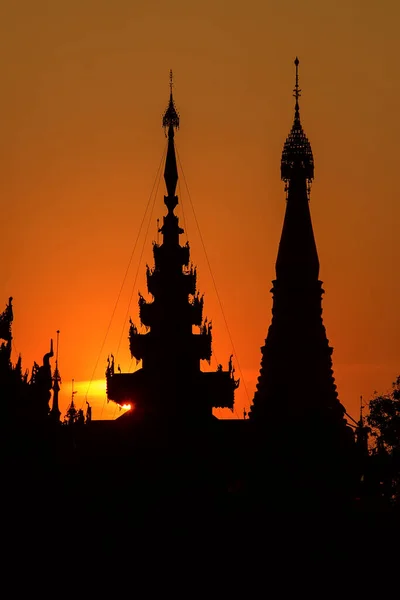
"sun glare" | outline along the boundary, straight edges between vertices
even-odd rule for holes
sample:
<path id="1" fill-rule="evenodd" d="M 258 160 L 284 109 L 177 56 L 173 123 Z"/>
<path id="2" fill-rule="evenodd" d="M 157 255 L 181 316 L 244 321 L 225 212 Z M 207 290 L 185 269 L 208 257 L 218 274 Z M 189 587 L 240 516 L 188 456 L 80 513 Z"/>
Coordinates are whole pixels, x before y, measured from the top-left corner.
<path id="1" fill-rule="evenodd" d="M 106 394 L 106 383 L 105 379 L 100 380 L 84 381 L 74 381 L 74 388 L 80 396 L 82 395 L 87 396 L 92 399 L 97 398 L 104 398 Z"/>

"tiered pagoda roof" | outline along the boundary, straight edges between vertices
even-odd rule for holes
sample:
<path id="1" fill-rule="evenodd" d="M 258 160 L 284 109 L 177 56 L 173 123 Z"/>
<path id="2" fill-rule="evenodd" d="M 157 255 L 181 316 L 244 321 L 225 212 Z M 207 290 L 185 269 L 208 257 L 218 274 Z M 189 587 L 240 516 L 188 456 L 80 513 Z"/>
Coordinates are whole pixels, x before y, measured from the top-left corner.
<path id="1" fill-rule="evenodd" d="M 179 127 L 180 119 L 174 103 L 171 74 L 169 103 L 163 117 L 162 124 L 168 138 L 168 144 L 164 173 L 167 195 L 163 198 L 168 211 L 159 230 L 162 235 L 162 244 L 153 243 L 154 267 L 147 267 L 147 288 L 153 299 L 149 301 L 139 295 L 139 316 L 141 324 L 149 330 L 145 333 L 140 333 L 138 327 L 131 321 L 129 336 L 131 356 L 142 363 L 142 367 L 133 373 L 114 373 L 114 362 L 110 363 L 106 373 L 108 398 L 121 405 L 129 403 L 132 407 L 130 418 L 152 417 L 157 418 L 208 418 L 212 416 L 212 409 L 218 407 L 233 408 L 234 391 L 238 384 L 235 380 L 232 365 L 225 372 L 220 365 L 216 372 L 202 372 L 200 366 L 200 360 L 212 360 L 212 325 L 203 316 L 204 299 L 197 290 L 196 281 L 197 277 L 196 268 L 190 263 L 190 244 L 180 246 L 179 236 L 184 232 L 174 211 L 179 202 L 176 193 L 178 174 L 174 140 L 175 132 Z M 193 332 L 194 326 L 199 328 L 198 334 Z"/>

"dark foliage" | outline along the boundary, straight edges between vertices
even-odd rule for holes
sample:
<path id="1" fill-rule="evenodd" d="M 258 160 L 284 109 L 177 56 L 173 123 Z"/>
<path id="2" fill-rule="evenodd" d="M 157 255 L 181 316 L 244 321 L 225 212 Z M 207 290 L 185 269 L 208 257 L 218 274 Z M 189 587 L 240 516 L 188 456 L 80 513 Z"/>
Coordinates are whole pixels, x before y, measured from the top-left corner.
<path id="1" fill-rule="evenodd" d="M 370 426 L 373 430 L 373 434 L 377 439 L 377 446 L 386 448 L 391 453 L 400 451 L 400 375 L 392 385 L 392 390 L 387 394 L 376 396 L 370 401 L 369 405 L 370 413 L 367 419 Z"/>

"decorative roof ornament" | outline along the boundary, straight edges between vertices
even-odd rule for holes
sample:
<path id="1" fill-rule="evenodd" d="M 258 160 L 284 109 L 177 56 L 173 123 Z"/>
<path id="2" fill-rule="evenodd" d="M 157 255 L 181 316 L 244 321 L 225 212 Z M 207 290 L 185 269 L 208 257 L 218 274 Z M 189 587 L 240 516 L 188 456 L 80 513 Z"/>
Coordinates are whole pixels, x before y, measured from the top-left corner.
<path id="1" fill-rule="evenodd" d="M 164 177 L 166 184 L 168 196 L 164 198 L 168 198 L 165 202 L 170 212 L 172 213 L 177 204 L 177 199 L 175 195 L 178 178 L 177 164 L 176 159 L 174 143 L 174 128 L 179 129 L 179 116 L 176 110 L 173 98 L 172 88 L 173 86 L 173 77 L 172 70 L 170 70 L 170 95 L 169 104 L 163 116 L 163 125 L 165 133 L 168 138 L 168 145 L 164 173 Z"/>
<path id="2" fill-rule="evenodd" d="M 13 297 L 9 297 L 9 302 L 4 311 L 0 315 L 0 339 L 6 340 L 7 342 L 11 342 L 12 338 L 11 325 L 12 325 L 13 317 L 12 303 Z"/>
<path id="3" fill-rule="evenodd" d="M 296 69 L 296 76 L 295 87 L 293 91 L 293 96 L 294 96 L 296 100 L 295 107 L 295 121 L 296 119 L 300 120 L 299 109 L 299 105 L 298 100 L 301 95 L 301 90 L 299 86 L 299 81 L 298 70 L 299 60 L 297 56 L 294 62 Z"/>
<path id="4" fill-rule="evenodd" d="M 293 95 L 296 99 L 295 106 L 295 113 L 293 125 L 284 145 L 281 162 L 281 179 L 286 182 L 290 181 L 295 174 L 301 174 L 310 184 L 314 177 L 314 163 L 312 151 L 310 143 L 303 130 L 300 119 L 299 104 L 299 99 L 301 92 L 299 85 L 298 69 L 299 61 L 297 56 L 294 62 L 296 69 L 296 81 Z"/>
<path id="5" fill-rule="evenodd" d="M 50 416 L 54 421 L 59 422 L 61 413 L 59 409 L 59 400 L 58 395 L 60 390 L 61 378 L 58 366 L 59 340 L 59 335 L 61 331 L 57 330 L 56 355 L 55 367 L 52 379 L 53 383 L 52 387 L 53 391 L 53 399 L 52 408 L 50 412 Z"/>
<path id="6" fill-rule="evenodd" d="M 163 121 L 162 125 L 167 135 L 166 129 L 171 130 L 179 128 L 179 115 L 177 111 L 174 103 L 172 90 L 173 86 L 173 73 L 170 69 L 170 97 L 168 106 L 163 116 Z"/>

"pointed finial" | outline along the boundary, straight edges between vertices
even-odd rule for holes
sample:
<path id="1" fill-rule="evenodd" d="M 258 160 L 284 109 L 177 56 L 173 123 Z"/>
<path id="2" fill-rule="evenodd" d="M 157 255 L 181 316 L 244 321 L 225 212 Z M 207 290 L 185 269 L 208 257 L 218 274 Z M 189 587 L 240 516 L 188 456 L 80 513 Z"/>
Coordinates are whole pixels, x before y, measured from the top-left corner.
<path id="1" fill-rule="evenodd" d="M 72 379 L 72 386 L 71 403 L 71 408 L 73 407 L 74 409 L 74 397 L 77 392 L 78 391 L 74 390 L 74 379 Z"/>
<path id="2" fill-rule="evenodd" d="M 59 340 L 60 330 L 57 330 L 56 335 L 57 333 L 56 344 L 56 358 L 55 362 L 54 379 L 58 381 L 62 381 L 61 380 L 58 367 L 59 344 Z"/>
<path id="3" fill-rule="evenodd" d="M 172 90 L 173 84 L 173 77 L 172 70 L 170 70 L 170 98 L 168 106 L 163 117 L 163 126 L 167 137 L 168 135 L 168 146 L 164 172 L 164 177 L 166 184 L 169 199 L 167 206 L 169 211 L 173 211 L 177 203 L 175 193 L 178 177 L 174 143 L 174 129 L 179 129 L 179 116 L 176 110 L 173 98 Z"/>
<path id="4" fill-rule="evenodd" d="M 281 177 L 286 183 L 292 179 L 294 171 L 302 172 L 309 183 L 314 179 L 314 164 L 312 151 L 310 143 L 303 130 L 300 119 L 298 100 L 301 94 L 301 90 L 299 86 L 299 74 L 298 72 L 299 60 L 297 56 L 294 61 L 296 72 L 295 87 L 292 94 L 295 98 L 295 113 L 292 128 L 285 142 L 282 154 L 281 165 Z"/>
<path id="5" fill-rule="evenodd" d="M 59 340 L 60 330 L 57 330 L 56 332 L 57 336 L 56 349 L 56 363 L 58 363 L 58 358 L 59 344 Z"/>
<path id="6" fill-rule="evenodd" d="M 166 131 L 168 128 L 169 135 L 173 135 L 173 130 L 179 128 L 179 115 L 176 110 L 173 98 L 172 87 L 173 89 L 173 73 L 171 68 L 169 77 L 170 81 L 170 97 L 168 106 L 163 116 L 163 127 Z"/>
<path id="7" fill-rule="evenodd" d="M 298 117 L 299 109 L 299 105 L 298 100 L 301 95 L 301 90 L 299 86 L 299 70 L 298 72 L 299 60 L 297 56 L 296 57 L 294 63 L 296 68 L 296 72 L 295 87 L 293 91 L 293 96 L 294 96 L 296 100 L 295 109 L 296 113 L 296 117 Z"/>

